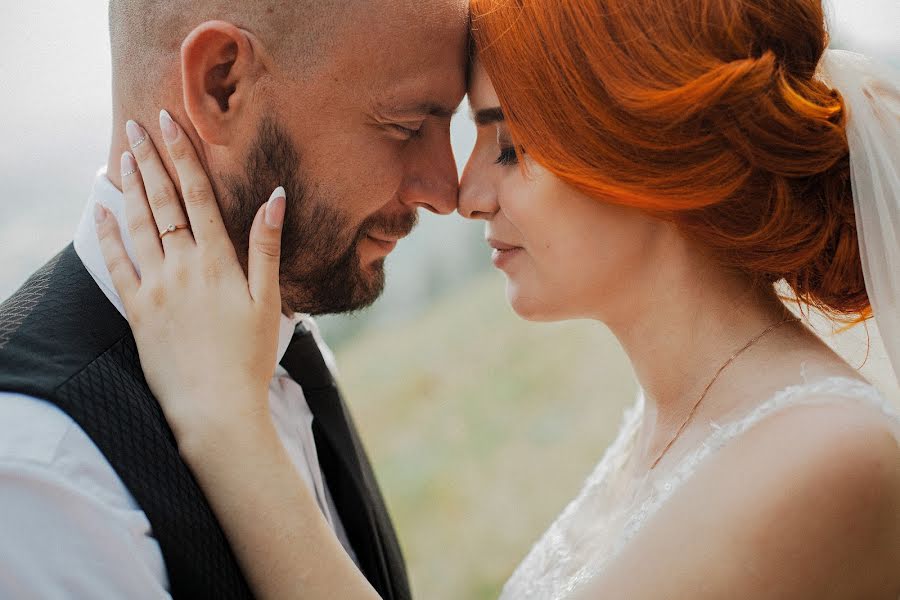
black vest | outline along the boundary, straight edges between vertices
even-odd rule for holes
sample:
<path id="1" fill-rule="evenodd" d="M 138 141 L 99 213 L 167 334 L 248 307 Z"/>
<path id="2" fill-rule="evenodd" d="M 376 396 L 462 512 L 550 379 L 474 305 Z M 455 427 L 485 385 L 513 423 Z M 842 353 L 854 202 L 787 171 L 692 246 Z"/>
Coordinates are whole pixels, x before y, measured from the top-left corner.
<path id="1" fill-rule="evenodd" d="M 183 462 L 160 407 L 147 386 L 129 325 L 102 293 L 70 244 L 36 273 L 16 293 L 0 305 L 0 389 L 46 399 L 69 415 L 97 445 L 147 516 L 164 558 L 174 598 L 252 599 L 252 595 L 221 528 L 187 465 Z M 302 386 L 314 416 L 314 431 L 322 469 L 364 574 L 385 600 L 409 600 L 410 592 L 399 546 L 365 454 L 332 379 L 322 373 L 323 361 L 308 333 L 300 330 L 281 363 Z"/>

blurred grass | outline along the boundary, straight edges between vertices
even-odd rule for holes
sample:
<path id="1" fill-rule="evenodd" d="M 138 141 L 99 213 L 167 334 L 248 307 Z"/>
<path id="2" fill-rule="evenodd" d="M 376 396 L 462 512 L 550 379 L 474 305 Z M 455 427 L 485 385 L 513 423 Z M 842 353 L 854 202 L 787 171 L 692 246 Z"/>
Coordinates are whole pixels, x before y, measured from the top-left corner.
<path id="1" fill-rule="evenodd" d="M 637 388 L 629 364 L 615 339 L 604 327 L 588 321 L 551 324 L 529 324 L 515 315 L 505 301 L 503 274 L 488 272 L 439 301 L 423 315 L 400 325 L 368 331 L 337 350 L 343 388 L 372 458 L 405 551 L 415 598 L 432 600 L 496 599 L 502 585 L 530 547 L 577 491 L 617 431 L 623 408 L 634 400 Z"/>

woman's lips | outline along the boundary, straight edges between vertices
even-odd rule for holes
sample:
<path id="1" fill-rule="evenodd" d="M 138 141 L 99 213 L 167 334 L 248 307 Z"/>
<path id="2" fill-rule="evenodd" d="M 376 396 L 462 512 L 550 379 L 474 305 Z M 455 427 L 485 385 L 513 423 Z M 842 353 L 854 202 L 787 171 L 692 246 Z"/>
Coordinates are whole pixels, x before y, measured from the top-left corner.
<path id="1" fill-rule="evenodd" d="M 493 248 L 492 259 L 493 264 L 499 269 L 503 270 L 512 261 L 518 256 L 524 253 L 524 248 L 493 239 L 487 239 L 489 246 Z"/>

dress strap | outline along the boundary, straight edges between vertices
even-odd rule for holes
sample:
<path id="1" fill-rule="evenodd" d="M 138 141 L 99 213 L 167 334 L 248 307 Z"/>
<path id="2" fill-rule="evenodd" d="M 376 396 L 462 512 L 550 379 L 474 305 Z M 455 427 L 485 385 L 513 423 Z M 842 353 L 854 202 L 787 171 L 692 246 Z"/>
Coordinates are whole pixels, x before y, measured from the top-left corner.
<path id="1" fill-rule="evenodd" d="M 831 377 L 824 379 L 796 385 L 785 388 L 741 418 L 723 425 L 713 423 L 714 432 L 695 450 L 680 461 L 673 474 L 673 483 L 676 484 L 690 476 L 705 458 L 767 417 L 787 407 L 808 405 L 825 405 L 855 403 L 878 411 L 900 428 L 900 412 L 883 397 L 874 386 L 862 381 L 845 377 Z"/>

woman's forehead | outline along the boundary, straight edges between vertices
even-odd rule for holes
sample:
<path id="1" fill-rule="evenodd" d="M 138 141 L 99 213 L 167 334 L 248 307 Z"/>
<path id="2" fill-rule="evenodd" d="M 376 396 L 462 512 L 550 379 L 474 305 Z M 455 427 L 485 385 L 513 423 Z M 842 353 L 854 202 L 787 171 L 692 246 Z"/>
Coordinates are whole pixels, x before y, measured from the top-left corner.
<path id="1" fill-rule="evenodd" d="M 473 60 L 470 67 L 468 82 L 469 86 L 467 92 L 470 107 L 473 111 L 477 111 L 486 108 L 499 106 L 499 101 L 491 81 L 481 63 L 477 60 Z"/>

